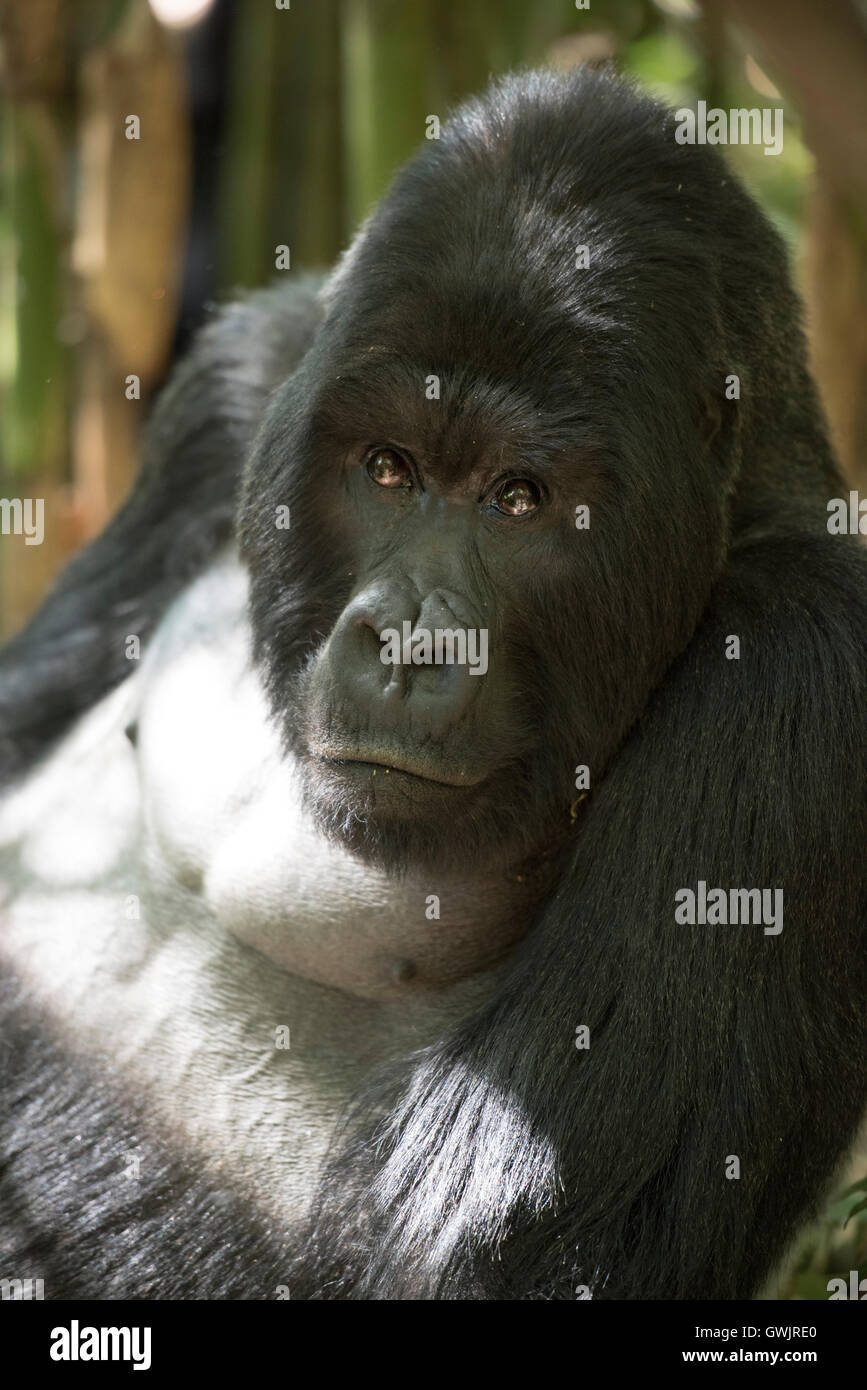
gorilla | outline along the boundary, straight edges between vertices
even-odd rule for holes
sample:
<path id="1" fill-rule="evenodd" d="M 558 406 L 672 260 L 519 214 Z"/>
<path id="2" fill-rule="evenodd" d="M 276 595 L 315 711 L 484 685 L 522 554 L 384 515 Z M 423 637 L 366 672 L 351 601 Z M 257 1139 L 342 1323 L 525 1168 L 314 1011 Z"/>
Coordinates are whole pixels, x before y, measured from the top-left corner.
<path id="1" fill-rule="evenodd" d="M 677 143 L 675 115 L 609 73 L 512 75 L 462 107 L 395 180 L 334 271 L 254 293 L 214 315 L 156 403 L 133 495 L 101 536 L 75 560 L 0 665 L 3 1101 L 0 1140 L 0 1273 L 43 1279 L 47 1299 L 736 1299 L 761 1293 L 846 1160 L 867 1102 L 866 856 L 867 560 L 854 537 L 828 534 L 828 501 L 842 494 L 780 239 L 713 148 Z"/>

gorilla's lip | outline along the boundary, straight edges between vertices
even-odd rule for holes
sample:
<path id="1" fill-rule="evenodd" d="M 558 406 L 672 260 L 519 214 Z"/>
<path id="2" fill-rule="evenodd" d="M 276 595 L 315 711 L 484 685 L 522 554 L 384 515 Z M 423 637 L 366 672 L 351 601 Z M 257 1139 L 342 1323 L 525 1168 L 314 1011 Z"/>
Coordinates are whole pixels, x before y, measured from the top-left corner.
<path id="1" fill-rule="evenodd" d="M 393 756 L 367 750 L 352 750 L 315 748 L 311 751 L 322 761 L 339 767 L 344 766 L 367 767 L 398 773 L 419 781 L 456 789 L 475 787 L 485 779 L 449 769 L 416 763 L 402 755 Z"/>

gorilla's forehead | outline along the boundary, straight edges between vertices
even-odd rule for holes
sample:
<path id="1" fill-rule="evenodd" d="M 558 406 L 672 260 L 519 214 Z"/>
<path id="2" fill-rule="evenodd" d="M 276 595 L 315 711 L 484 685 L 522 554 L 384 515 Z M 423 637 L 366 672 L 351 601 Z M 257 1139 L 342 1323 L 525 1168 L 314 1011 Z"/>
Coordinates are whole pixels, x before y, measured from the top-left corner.
<path id="1" fill-rule="evenodd" d="M 338 372 L 346 374 L 405 363 L 432 371 L 461 366 L 469 377 L 506 381 L 528 394 L 546 394 L 551 374 L 581 368 L 591 373 L 596 365 L 607 373 L 618 355 L 630 355 L 635 329 L 623 304 L 619 315 L 594 308 L 589 295 L 580 298 L 570 290 L 568 297 L 511 293 L 494 283 L 480 284 L 477 277 L 453 278 L 446 267 L 443 280 L 414 278 L 413 284 L 405 283 L 395 270 L 390 273 L 376 305 L 369 304 L 366 294 L 353 302 L 328 353 Z"/>
<path id="2" fill-rule="evenodd" d="M 543 335 L 544 351 L 531 346 L 538 336 L 529 322 L 513 324 L 517 346 L 513 353 L 503 349 L 503 335 L 482 326 L 463 347 L 428 333 L 402 350 L 386 329 L 372 329 L 365 347 L 350 341 L 330 361 L 311 414 L 314 435 L 327 447 L 384 443 L 407 448 L 421 464 L 450 476 L 499 462 L 505 467 L 520 460 L 543 472 L 566 473 L 577 464 L 619 455 L 623 444 L 616 403 L 631 392 L 633 376 L 624 363 L 607 371 L 595 370 L 589 345 L 585 355 L 577 338 L 570 352 L 556 350 L 553 335 Z"/>
<path id="3" fill-rule="evenodd" d="M 580 229 L 561 250 L 516 243 L 507 265 L 489 262 L 489 252 L 462 245 L 459 226 L 446 249 L 432 245 L 430 254 L 404 242 L 372 247 L 361 273 L 334 298 L 321 342 L 323 375 L 329 395 L 356 393 L 373 401 L 399 393 L 485 409 L 509 431 L 542 416 L 615 425 L 610 408 L 647 377 L 648 361 L 654 361 L 656 387 L 670 383 L 678 389 L 703 376 L 708 350 L 701 331 L 714 317 L 709 273 L 700 289 L 695 276 L 639 257 L 634 265 L 602 235 L 586 243 L 587 268 L 575 269 L 576 246 L 582 245 Z M 674 241 L 675 259 L 685 264 L 696 258 Z"/>

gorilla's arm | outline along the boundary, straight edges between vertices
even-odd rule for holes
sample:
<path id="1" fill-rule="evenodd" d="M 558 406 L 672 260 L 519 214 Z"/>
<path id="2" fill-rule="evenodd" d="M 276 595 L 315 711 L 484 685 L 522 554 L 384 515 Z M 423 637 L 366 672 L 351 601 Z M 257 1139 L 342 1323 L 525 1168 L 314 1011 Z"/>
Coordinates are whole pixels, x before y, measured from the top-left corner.
<path id="1" fill-rule="evenodd" d="M 759 1286 L 849 1146 L 867 1098 L 865 971 L 865 572 L 867 558 L 847 541 L 780 536 L 735 551 L 704 623 L 653 699 L 588 807 L 569 872 L 518 956 L 509 984 L 496 1002 L 441 1047 L 420 1056 L 410 1082 L 382 1083 L 326 1178 L 314 1240 L 320 1260 L 313 1287 L 327 1296 L 570 1297 L 584 1284 L 599 1298 L 740 1298 Z M 784 930 L 766 937 L 760 925 L 686 926 L 675 923 L 675 892 L 702 879 L 710 886 L 784 888 Z M 741 636 L 741 661 L 724 658 L 728 634 Z M 590 1025 L 590 1050 L 575 1050 L 578 1024 Z M 740 1180 L 726 1178 L 727 1156 L 740 1157 Z M 366 1188 L 352 1187 L 352 1174 L 367 1161 Z M 341 1210 L 328 1212 L 340 1186 L 349 1193 Z M 370 1156 L 380 1144 L 385 1160 L 371 1173 Z M 383 1119 L 371 1129 L 370 1104 Z"/>
<path id="2" fill-rule="evenodd" d="M 320 317 L 319 280 L 312 277 L 285 289 L 263 290 L 227 307 L 203 330 L 157 402 L 147 431 L 143 464 L 131 496 L 106 530 L 74 559 L 31 622 L 0 654 L 0 786 L 11 781 L 82 713 L 127 676 L 133 667 L 125 652 L 125 637 L 136 634 L 143 643 L 170 602 L 232 534 L 240 469 L 272 389 L 289 375 L 309 344 Z"/>

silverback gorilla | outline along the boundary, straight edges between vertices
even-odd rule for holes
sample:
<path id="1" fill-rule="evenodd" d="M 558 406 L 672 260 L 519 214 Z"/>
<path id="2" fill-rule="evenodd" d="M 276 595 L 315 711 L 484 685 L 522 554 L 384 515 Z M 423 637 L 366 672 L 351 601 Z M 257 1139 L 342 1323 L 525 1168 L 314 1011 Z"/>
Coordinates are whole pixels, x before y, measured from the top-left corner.
<path id="1" fill-rule="evenodd" d="M 3 1025 L 1 1273 L 44 1278 L 46 1297 L 394 1299 L 739 1298 L 758 1292 L 838 1172 L 867 1101 L 865 778 L 867 563 L 854 538 L 828 535 L 827 503 L 844 489 L 828 444 L 780 240 L 713 150 L 676 142 L 674 116 L 609 74 L 514 76 L 469 102 L 400 174 L 331 277 L 260 292 L 214 317 L 156 405 L 134 494 L 4 654 L 0 679 Z M 425 635 L 449 634 L 459 659 L 423 660 Z M 390 630 L 410 639 L 410 660 L 383 660 Z M 474 668 L 459 652 L 483 634 L 488 658 Z"/>

